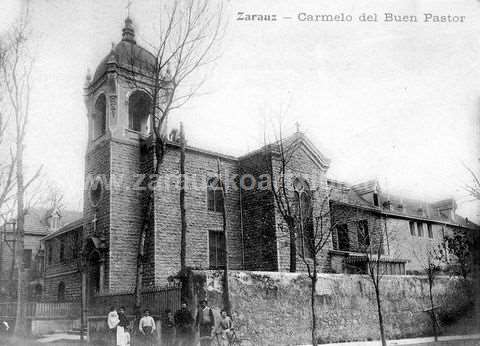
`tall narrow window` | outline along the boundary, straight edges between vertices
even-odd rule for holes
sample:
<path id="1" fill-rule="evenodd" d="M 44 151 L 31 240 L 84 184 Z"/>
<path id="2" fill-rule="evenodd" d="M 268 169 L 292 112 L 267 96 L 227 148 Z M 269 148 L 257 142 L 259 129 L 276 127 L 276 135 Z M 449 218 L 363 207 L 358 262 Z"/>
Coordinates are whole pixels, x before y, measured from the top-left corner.
<path id="1" fill-rule="evenodd" d="M 313 216 L 313 209 L 311 201 L 311 194 L 308 183 L 303 179 L 296 178 L 293 185 L 295 194 L 295 196 L 297 227 L 296 242 L 297 250 L 301 256 L 308 258 L 312 258 L 314 254 L 312 250 L 315 246 Z"/>
<path id="2" fill-rule="evenodd" d="M 95 112 L 93 115 L 93 138 L 94 140 L 105 134 L 106 128 L 106 99 L 104 93 L 97 98 L 95 105 Z"/>
<path id="3" fill-rule="evenodd" d="M 209 265 L 210 269 L 223 269 L 225 264 L 226 254 L 225 244 L 225 240 L 223 232 L 219 231 L 210 231 L 208 236 L 209 240 Z"/>
<path id="4" fill-rule="evenodd" d="M 73 238 L 72 243 L 73 244 L 79 244 L 81 243 L 80 236 L 81 229 L 74 232 L 73 235 L 69 235 Z M 78 258 L 80 251 L 81 250 L 77 247 L 73 246 L 72 248 L 71 246 L 71 259 L 75 259 Z"/>
<path id="5" fill-rule="evenodd" d="M 348 228 L 347 224 L 341 224 L 336 226 L 337 240 L 337 249 L 340 250 L 348 251 L 349 249 L 349 241 Z"/>
<path id="6" fill-rule="evenodd" d="M 221 184 L 218 178 L 210 178 L 207 183 L 207 207 L 209 211 L 223 212 L 223 204 L 224 204 Z"/>
<path id="7" fill-rule="evenodd" d="M 53 255 L 53 251 L 52 246 L 50 243 L 47 248 L 47 260 L 49 265 L 52 264 Z"/>
<path id="8" fill-rule="evenodd" d="M 129 129 L 140 132 L 145 133 L 147 132 L 149 115 L 151 103 L 150 98 L 145 92 L 137 90 L 130 95 L 129 100 Z"/>
<path id="9" fill-rule="evenodd" d="M 411 236 L 415 236 L 416 235 L 415 228 L 415 222 L 411 221 L 409 222 L 410 232 Z"/>
<path id="10" fill-rule="evenodd" d="M 430 223 L 427 224 L 428 237 L 433 239 L 433 235 L 432 224 Z"/>
<path id="11" fill-rule="evenodd" d="M 357 232 L 358 246 L 360 251 L 363 251 L 370 246 L 370 240 L 368 226 L 368 221 L 366 220 L 359 220 L 357 224 Z"/>
<path id="12" fill-rule="evenodd" d="M 59 256 L 59 260 L 60 262 L 64 262 L 65 260 L 65 240 L 63 239 L 60 240 Z"/>
<path id="13" fill-rule="evenodd" d="M 57 290 L 57 300 L 60 302 L 65 301 L 65 285 L 63 281 L 59 283 Z"/>
<path id="14" fill-rule="evenodd" d="M 32 250 L 30 249 L 24 249 L 23 252 L 23 256 L 24 268 L 27 269 L 31 268 L 32 256 Z"/>
<path id="15" fill-rule="evenodd" d="M 423 237 L 424 235 L 423 223 L 419 222 L 417 222 L 417 234 L 419 237 Z"/>

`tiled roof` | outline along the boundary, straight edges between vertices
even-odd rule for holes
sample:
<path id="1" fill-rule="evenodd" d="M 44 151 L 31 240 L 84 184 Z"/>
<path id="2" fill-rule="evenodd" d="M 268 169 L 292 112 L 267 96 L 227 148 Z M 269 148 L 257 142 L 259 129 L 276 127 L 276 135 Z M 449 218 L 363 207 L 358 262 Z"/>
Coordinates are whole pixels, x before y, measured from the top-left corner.
<path id="1" fill-rule="evenodd" d="M 370 203 L 362 197 L 353 189 L 351 185 L 341 182 L 330 179 L 328 179 L 327 183 L 330 190 L 330 200 L 343 203 L 350 204 L 358 206 L 371 207 L 375 207 Z"/>
<path id="2" fill-rule="evenodd" d="M 455 211 L 457 205 L 453 199 L 447 199 L 431 203 L 424 201 L 387 194 L 381 192 L 378 186 L 376 191 L 379 193 L 379 206 L 375 206 L 373 202 L 362 197 L 363 193 L 371 192 L 375 191 L 374 186 L 374 180 L 359 184 L 353 185 L 329 179 L 328 184 L 330 188 L 330 199 L 336 202 L 369 209 L 381 213 L 395 217 L 401 217 L 425 220 L 429 220 L 479 230 L 479 226 L 465 218 L 458 215 L 446 212 L 449 208 Z"/>
<path id="3" fill-rule="evenodd" d="M 45 208 L 31 208 L 25 215 L 25 220 L 24 229 L 26 234 L 38 235 L 43 236 L 48 234 L 53 231 L 49 228 L 48 219 L 49 215 L 51 215 L 52 210 Z M 83 214 L 80 212 L 68 210 L 60 211 L 60 227 L 71 222 L 76 219 L 80 218 Z"/>
<path id="4" fill-rule="evenodd" d="M 83 227 L 83 218 L 80 218 L 76 220 L 69 223 L 65 225 L 59 229 L 47 235 L 43 238 L 42 237 L 43 242 L 45 240 L 51 239 L 58 236 L 58 235 L 63 234 L 76 229 Z"/>

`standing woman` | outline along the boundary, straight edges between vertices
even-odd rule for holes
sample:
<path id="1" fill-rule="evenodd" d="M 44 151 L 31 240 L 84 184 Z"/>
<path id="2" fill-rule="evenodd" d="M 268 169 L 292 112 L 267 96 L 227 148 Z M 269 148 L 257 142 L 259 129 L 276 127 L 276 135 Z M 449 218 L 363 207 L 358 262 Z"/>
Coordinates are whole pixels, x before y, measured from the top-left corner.
<path id="1" fill-rule="evenodd" d="M 220 326 L 221 330 L 222 346 L 226 346 L 230 345 L 230 343 L 233 337 L 233 323 L 231 319 L 227 314 L 228 313 L 224 310 L 221 311 L 221 315 Z"/>
<path id="2" fill-rule="evenodd" d="M 117 328 L 117 346 L 126 346 L 130 345 L 130 335 L 128 331 L 129 323 L 129 321 L 125 313 L 125 308 L 121 307 L 118 314 L 119 322 Z"/>
<path id="3" fill-rule="evenodd" d="M 118 314 L 114 307 L 112 306 L 109 313 L 108 314 L 107 318 L 108 332 L 107 337 L 108 341 L 108 345 L 115 346 L 117 345 L 116 339 L 116 335 L 117 331 L 116 329 L 120 321 L 119 320 Z"/>

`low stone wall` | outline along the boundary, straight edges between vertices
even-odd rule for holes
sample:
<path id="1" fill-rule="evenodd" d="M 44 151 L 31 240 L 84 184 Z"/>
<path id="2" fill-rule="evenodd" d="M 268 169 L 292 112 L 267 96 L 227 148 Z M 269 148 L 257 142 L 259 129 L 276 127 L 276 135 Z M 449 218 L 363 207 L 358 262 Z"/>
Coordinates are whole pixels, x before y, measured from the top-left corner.
<path id="1" fill-rule="evenodd" d="M 310 282 L 307 276 L 303 274 L 259 272 L 237 272 L 230 272 L 229 283 L 234 322 L 242 336 L 248 338 L 253 345 L 297 345 L 311 343 L 311 333 Z M 365 275 L 320 274 L 316 290 L 316 309 L 320 342 L 332 342 L 374 340 L 379 339 L 378 317 L 376 307 L 375 295 L 372 284 Z M 428 298 L 428 282 L 425 277 L 415 276 L 385 276 L 381 284 L 383 309 L 387 338 L 392 339 L 425 335 L 431 335 L 431 324 L 427 310 L 430 306 Z M 434 287 L 434 303 L 439 306 L 438 313 L 440 319 L 446 323 L 454 323 L 472 304 L 472 292 L 471 285 L 457 278 L 438 277 Z M 196 295 L 206 295 L 211 306 L 222 307 L 222 272 L 208 271 L 194 273 L 198 290 Z"/>

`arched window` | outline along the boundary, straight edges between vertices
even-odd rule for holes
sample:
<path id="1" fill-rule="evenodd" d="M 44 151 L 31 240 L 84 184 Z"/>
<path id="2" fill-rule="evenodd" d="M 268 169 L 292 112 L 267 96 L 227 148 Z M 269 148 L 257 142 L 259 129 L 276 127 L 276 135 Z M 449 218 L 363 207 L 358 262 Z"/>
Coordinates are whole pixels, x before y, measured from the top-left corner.
<path id="1" fill-rule="evenodd" d="M 223 194 L 221 185 L 219 179 L 214 177 L 209 179 L 207 183 L 207 202 L 208 210 L 210 211 L 223 212 Z"/>
<path id="2" fill-rule="evenodd" d="M 95 106 L 95 111 L 93 115 L 93 138 L 94 140 L 105 134 L 106 128 L 106 98 L 104 94 L 101 94 L 97 99 Z"/>
<path id="3" fill-rule="evenodd" d="M 303 179 L 296 178 L 293 184 L 295 197 L 296 212 L 297 232 L 296 244 L 299 254 L 307 258 L 312 258 L 316 240 L 314 235 L 313 209 L 311 192 L 308 183 Z"/>
<path id="4" fill-rule="evenodd" d="M 129 129 L 140 132 L 145 133 L 147 132 L 148 125 L 148 121 L 150 110 L 150 97 L 144 92 L 137 90 L 130 95 L 129 100 Z"/>
<path id="5" fill-rule="evenodd" d="M 61 301 L 65 301 L 65 285 L 63 281 L 59 283 L 57 291 L 57 300 L 61 302 Z"/>

